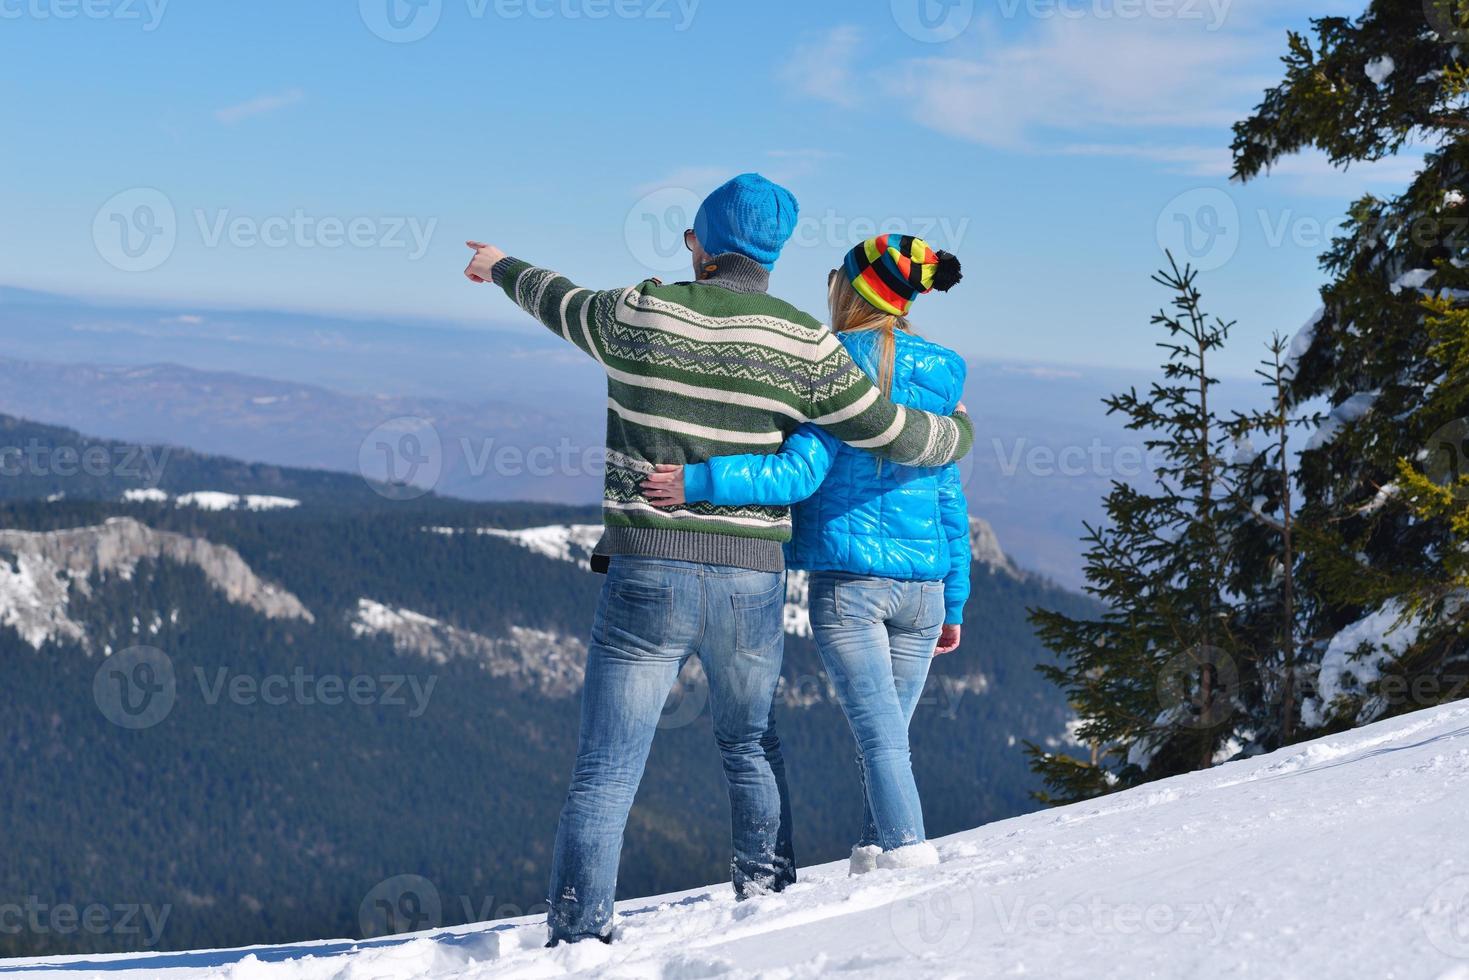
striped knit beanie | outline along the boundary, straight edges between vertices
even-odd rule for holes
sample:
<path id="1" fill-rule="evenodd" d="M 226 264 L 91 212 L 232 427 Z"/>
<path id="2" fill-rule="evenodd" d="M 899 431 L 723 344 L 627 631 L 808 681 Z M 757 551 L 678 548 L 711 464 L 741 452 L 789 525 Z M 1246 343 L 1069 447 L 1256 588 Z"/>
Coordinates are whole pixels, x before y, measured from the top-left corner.
<path id="1" fill-rule="evenodd" d="M 880 235 L 858 244 L 847 255 L 844 262 L 845 275 L 859 294 L 879 310 L 898 316 L 906 316 L 918 294 L 933 290 L 946 291 L 963 279 L 959 260 L 948 252 L 935 251 L 923 240 L 912 236 Z"/>

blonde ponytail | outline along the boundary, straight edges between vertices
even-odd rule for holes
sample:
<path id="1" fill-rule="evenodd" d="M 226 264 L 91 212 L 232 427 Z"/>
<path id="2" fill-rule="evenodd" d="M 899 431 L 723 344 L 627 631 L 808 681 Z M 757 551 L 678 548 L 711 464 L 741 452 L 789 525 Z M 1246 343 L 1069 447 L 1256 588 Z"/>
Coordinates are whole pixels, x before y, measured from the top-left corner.
<path id="1" fill-rule="evenodd" d="M 846 278 L 839 273 L 832 278 L 829 290 L 829 305 L 832 330 L 839 333 L 856 330 L 869 330 L 879 332 L 878 375 L 876 383 L 885 396 L 891 398 L 896 352 L 895 332 L 899 330 L 911 333 L 911 326 L 906 318 L 879 310 L 860 295 Z"/>

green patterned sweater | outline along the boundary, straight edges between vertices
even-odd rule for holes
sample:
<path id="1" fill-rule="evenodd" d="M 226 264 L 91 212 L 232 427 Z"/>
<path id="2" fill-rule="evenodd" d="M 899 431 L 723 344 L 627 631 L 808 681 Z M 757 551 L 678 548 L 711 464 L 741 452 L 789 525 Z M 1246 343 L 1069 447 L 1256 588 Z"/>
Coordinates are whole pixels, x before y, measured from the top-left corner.
<path id="1" fill-rule="evenodd" d="M 701 462 L 718 455 L 777 452 L 788 435 L 809 420 L 843 441 L 899 463 L 928 466 L 952 462 L 970 451 L 973 427 L 964 413 L 943 418 L 892 404 L 853 362 L 833 333 L 817 320 L 765 292 L 769 275 L 757 263 L 735 253 L 718 256 L 702 281 L 666 285 L 652 279 L 628 288 L 592 292 L 555 273 L 507 256 L 494 266 L 492 278 L 516 304 L 599 362 L 607 377 L 606 472 L 603 507 L 605 531 L 596 556 L 635 555 L 773 571 L 783 569 L 782 544 L 792 534 L 788 507 L 687 504 L 674 508 L 655 508 L 639 487 L 654 465 Z"/>

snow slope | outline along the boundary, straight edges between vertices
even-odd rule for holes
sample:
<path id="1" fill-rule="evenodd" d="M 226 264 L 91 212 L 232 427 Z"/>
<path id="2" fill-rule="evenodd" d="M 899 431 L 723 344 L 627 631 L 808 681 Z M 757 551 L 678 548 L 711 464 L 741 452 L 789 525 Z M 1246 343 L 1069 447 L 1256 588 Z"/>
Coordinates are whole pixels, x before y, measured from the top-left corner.
<path id="1" fill-rule="evenodd" d="M 840 865 L 807 869 L 801 883 L 786 893 L 736 905 L 725 886 L 621 904 L 620 942 L 543 950 L 539 920 L 514 920 L 359 943 L 348 941 L 230 951 L 0 962 L 0 979 L 85 977 L 265 980 L 593 976 L 654 978 L 761 977 L 771 978 L 1021 976 L 1052 978 L 1370 977 L 1469 980 L 1469 837 L 1462 832 L 1469 801 L 1469 707 L 1469 700 L 1401 717 L 1276 753 L 1161 782 L 1098 801 L 1000 822 L 938 842 L 944 863 L 936 868 L 878 872 L 853 880 Z"/>

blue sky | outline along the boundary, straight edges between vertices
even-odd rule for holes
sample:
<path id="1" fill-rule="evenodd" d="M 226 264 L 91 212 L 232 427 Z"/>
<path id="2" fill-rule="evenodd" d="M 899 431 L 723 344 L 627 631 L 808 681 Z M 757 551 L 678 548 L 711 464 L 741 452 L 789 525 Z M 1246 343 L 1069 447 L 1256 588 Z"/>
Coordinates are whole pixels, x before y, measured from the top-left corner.
<path id="1" fill-rule="evenodd" d="M 233 4 L 153 0 L 0 0 L 0 283 L 79 295 L 168 303 L 185 312 L 223 306 L 329 311 L 488 326 L 525 325 L 503 299 L 462 280 L 466 237 L 483 238 L 591 286 L 614 286 L 685 269 L 677 236 L 698 197 L 729 175 L 755 169 L 788 184 L 801 200 L 804 224 L 775 274 L 773 291 L 818 312 L 827 272 L 849 244 L 879 229 L 917 232 L 964 259 L 967 279 L 953 294 L 922 299 L 914 317 L 923 331 L 970 354 L 1039 364 L 1145 366 L 1158 360 L 1148 317 L 1165 298 L 1149 280 L 1166 244 L 1193 249 L 1213 310 L 1240 323 L 1222 369 L 1246 374 L 1272 330 L 1293 331 L 1314 309 L 1318 254 L 1353 196 L 1403 187 L 1414 168 L 1410 158 L 1336 174 L 1316 155 L 1290 161 L 1269 178 L 1240 188 L 1227 184 L 1230 127 L 1277 77 L 1286 27 L 1305 28 L 1309 15 L 1360 13 L 1362 0 L 883 0 L 859 4 L 821 0 L 259 0 Z"/>

